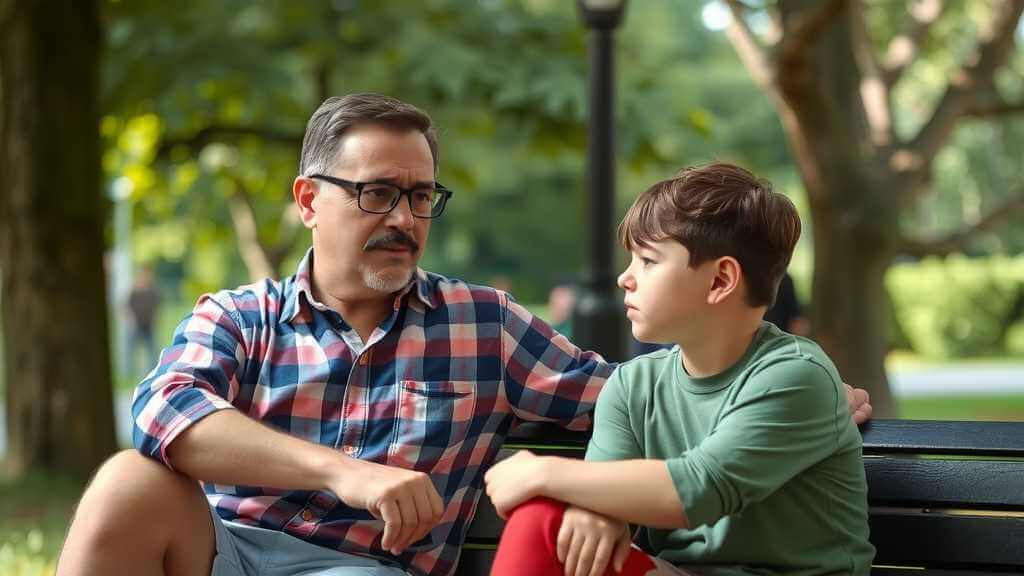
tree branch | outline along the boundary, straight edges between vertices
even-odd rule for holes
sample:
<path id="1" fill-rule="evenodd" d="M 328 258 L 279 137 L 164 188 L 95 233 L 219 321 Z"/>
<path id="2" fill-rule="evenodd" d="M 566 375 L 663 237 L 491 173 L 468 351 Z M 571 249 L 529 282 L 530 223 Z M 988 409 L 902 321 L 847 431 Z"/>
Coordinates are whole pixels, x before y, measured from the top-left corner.
<path id="1" fill-rule="evenodd" d="M 785 30 L 782 39 L 779 43 L 776 50 L 781 60 L 785 60 L 796 54 L 804 54 L 820 37 L 849 7 L 849 0 L 826 0 L 819 9 L 814 11 L 801 12 L 798 16 L 791 18 L 791 22 L 783 22 Z"/>
<path id="2" fill-rule="evenodd" d="M 977 104 L 967 107 L 963 113 L 965 117 L 985 118 L 1015 114 L 1024 112 L 1024 102 L 1008 102 L 1000 100 L 995 102 L 986 104 Z"/>
<path id="3" fill-rule="evenodd" d="M 861 71 L 860 94 L 869 128 L 872 143 L 877 146 L 889 146 L 895 139 L 891 116 L 890 88 L 883 79 L 867 28 L 864 13 L 864 4 L 862 0 L 857 0 L 852 7 L 852 51 Z"/>
<path id="4" fill-rule="evenodd" d="M 288 146 L 301 146 L 303 134 L 285 132 L 261 126 L 227 125 L 211 124 L 201 129 L 191 136 L 168 137 L 162 140 L 157 147 L 156 159 L 160 160 L 165 159 L 174 148 L 183 146 L 188 148 L 191 155 L 197 155 L 204 147 L 213 142 L 222 141 L 236 141 L 245 137 L 254 136 L 264 140 Z"/>
<path id="5" fill-rule="evenodd" d="M 732 15 L 731 21 L 726 31 L 727 36 L 744 65 L 759 88 L 770 94 L 775 94 L 776 90 L 772 77 L 771 65 L 768 56 L 745 20 L 747 7 L 739 0 L 726 0 Z"/>
<path id="6" fill-rule="evenodd" d="M 887 47 L 883 60 L 883 77 L 887 87 L 891 88 L 898 82 L 906 68 L 917 56 L 921 46 L 927 38 L 930 28 L 940 17 L 947 6 L 942 0 L 916 0 L 916 4 L 909 9 L 906 27 L 906 31 L 892 38 Z"/>
<path id="7" fill-rule="evenodd" d="M 250 279 L 254 281 L 268 277 L 275 277 L 277 271 L 273 267 L 268 256 L 266 248 L 260 240 L 252 200 L 243 182 L 237 177 L 230 177 L 233 184 L 232 191 L 229 197 L 229 206 L 239 252 L 249 272 Z"/>
<path id="8" fill-rule="evenodd" d="M 990 231 L 1005 223 L 1018 213 L 1024 214 L 1024 189 L 1019 189 L 1007 200 L 989 212 L 972 225 L 961 229 L 937 239 L 904 239 L 898 248 L 898 253 L 918 257 L 933 256 L 944 256 L 956 251 L 962 250 L 971 239 L 982 233 Z"/>
<path id="9" fill-rule="evenodd" d="M 959 120 L 981 90 L 991 85 L 994 73 L 1005 62 L 1014 43 L 1014 34 L 1024 8 L 1024 0 L 1004 0 L 995 11 L 992 22 L 992 29 L 987 38 L 980 43 L 973 58 L 953 74 L 945 92 L 936 107 L 931 117 L 911 142 L 907 150 L 900 151 L 895 156 L 906 153 L 897 169 L 914 170 L 925 170 L 939 150 L 946 144 Z"/>

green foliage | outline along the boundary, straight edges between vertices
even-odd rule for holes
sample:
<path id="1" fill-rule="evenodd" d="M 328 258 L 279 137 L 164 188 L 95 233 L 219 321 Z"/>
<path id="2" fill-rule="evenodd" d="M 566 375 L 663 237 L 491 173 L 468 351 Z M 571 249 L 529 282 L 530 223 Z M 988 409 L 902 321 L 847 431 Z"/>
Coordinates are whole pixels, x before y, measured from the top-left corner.
<path id="1" fill-rule="evenodd" d="M 888 273 L 887 284 L 894 306 L 894 314 L 912 348 L 918 353 L 935 358 L 960 357 L 1005 353 L 1007 349 L 1007 334 L 1013 324 L 1020 319 L 1022 300 L 1024 296 L 1024 258 L 993 257 L 969 259 L 961 256 L 944 259 L 929 259 L 918 263 L 895 265 Z"/>
<path id="2" fill-rule="evenodd" d="M 150 1 L 107 3 L 108 41 L 104 130 L 107 177 L 132 191 L 136 260 L 178 262 L 186 272 L 183 296 L 191 300 L 199 290 L 245 281 L 228 210 L 229 199 L 241 187 L 250 195 L 262 243 L 291 245 L 292 262 L 309 242 L 306 232 L 289 237 L 283 224 L 304 123 L 323 95 L 368 90 L 393 94 L 422 106 L 435 117 L 441 132 L 440 180 L 457 192 L 450 209 L 435 226 L 424 266 L 481 283 L 499 275 L 510 277 L 522 298 L 539 300 L 554 279 L 579 275 L 584 255 L 583 159 L 586 134 L 586 34 L 572 3 L 548 0 L 337 2 L 298 3 L 227 0 L 212 5 L 193 0 L 173 5 Z M 661 0 L 631 4 L 618 44 L 618 146 L 626 171 L 619 173 L 624 204 L 655 179 L 665 177 L 687 162 L 708 159 L 727 147 L 740 157 L 766 158 L 761 167 L 785 158 L 778 125 L 766 100 L 750 104 L 751 84 L 723 38 L 702 28 L 698 12 Z M 245 129 L 197 140 L 202 130 L 225 127 Z M 733 116 L 751 129 L 731 129 Z M 691 79 L 702 77 L 703 93 Z"/>
<path id="3" fill-rule="evenodd" d="M 288 256 L 279 272 L 286 275 L 309 242 L 308 232 L 288 226 L 288 207 L 304 124 L 323 95 L 369 90 L 396 95 L 428 109 L 441 128 L 440 180 L 457 192 L 449 209 L 433 227 L 424 267 L 479 283 L 508 276 L 519 299 L 540 300 L 555 280 L 579 277 L 585 261 L 586 34 L 572 2 L 557 0 L 418 0 L 292 2 L 108 0 L 105 11 L 108 47 L 104 69 L 104 166 L 110 187 L 126 187 L 133 204 L 133 242 L 136 261 L 170 263 L 180 278 L 180 298 L 191 302 L 199 292 L 248 281 L 229 211 L 232 196 L 242 190 L 250 197 L 260 242 L 283 247 Z M 805 232 L 793 265 L 809 277 L 811 222 L 774 107 L 753 83 L 723 34 L 705 29 L 699 9 L 670 0 L 631 1 L 617 39 L 617 124 L 619 214 L 642 190 L 686 165 L 718 158 L 741 162 L 791 194 L 805 216 Z M 942 235 L 970 222 L 1014 192 L 1024 179 L 1024 167 L 1013 153 L 1024 145 L 1024 119 L 991 124 L 966 123 L 935 163 L 935 192 L 901 223 L 909 234 Z M 986 15 L 971 2 L 953 1 L 899 86 L 893 118 L 902 136 L 922 123 L 929 108 L 921 103 L 936 98 Z M 869 5 L 869 31 L 880 49 L 907 21 L 902 1 Z M 969 254 L 1024 250 L 1024 228 L 1005 227 L 978 237 Z M 1024 60 L 1019 49 L 997 83 L 1006 96 L 1024 95 Z M 226 127 L 240 130 L 196 138 L 203 130 Z"/>

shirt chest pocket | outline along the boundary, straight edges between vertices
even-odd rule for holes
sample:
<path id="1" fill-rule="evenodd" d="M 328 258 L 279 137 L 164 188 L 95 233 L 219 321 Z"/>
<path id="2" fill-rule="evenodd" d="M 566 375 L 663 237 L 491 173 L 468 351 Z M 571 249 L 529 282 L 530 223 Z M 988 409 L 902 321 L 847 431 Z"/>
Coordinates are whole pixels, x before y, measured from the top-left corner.
<path id="1" fill-rule="evenodd" d="M 388 453 L 389 464 L 425 471 L 437 471 L 450 468 L 468 435 L 475 416 L 478 383 L 474 381 L 424 381 L 402 380 L 400 384 L 397 421 L 394 435 Z"/>

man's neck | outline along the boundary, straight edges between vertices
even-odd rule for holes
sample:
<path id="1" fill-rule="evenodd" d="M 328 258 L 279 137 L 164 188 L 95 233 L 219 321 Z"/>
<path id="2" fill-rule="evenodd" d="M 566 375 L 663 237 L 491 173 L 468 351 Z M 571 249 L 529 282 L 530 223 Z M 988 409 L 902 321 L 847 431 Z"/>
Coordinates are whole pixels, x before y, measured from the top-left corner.
<path id="1" fill-rule="evenodd" d="M 753 313 L 741 313 L 735 316 L 719 318 L 707 323 L 707 328 L 691 337 L 685 342 L 678 342 L 682 350 L 683 367 L 689 376 L 701 378 L 713 376 L 726 371 L 742 358 L 762 325 L 761 317 Z"/>
<path id="2" fill-rule="evenodd" d="M 393 309 L 395 295 L 375 292 L 365 288 L 361 290 L 354 288 L 347 290 L 341 289 L 327 290 L 317 284 L 315 270 L 310 279 L 311 290 L 315 299 L 340 314 L 347 324 L 357 332 L 364 343 L 368 341 L 376 327 L 388 317 Z"/>

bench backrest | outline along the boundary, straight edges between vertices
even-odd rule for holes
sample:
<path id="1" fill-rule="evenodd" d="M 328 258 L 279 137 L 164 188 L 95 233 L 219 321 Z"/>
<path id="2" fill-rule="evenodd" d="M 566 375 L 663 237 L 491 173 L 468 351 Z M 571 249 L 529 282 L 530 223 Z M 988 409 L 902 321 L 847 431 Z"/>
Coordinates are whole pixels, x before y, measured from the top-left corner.
<path id="1" fill-rule="evenodd" d="M 865 466 L 869 489 L 871 539 L 877 550 L 873 574 L 919 574 L 923 567 L 931 574 L 1024 573 L 1024 423 L 876 420 L 863 427 Z M 487 497 L 483 496 L 468 534 L 457 576 L 485 575 L 488 571 L 503 524 Z M 542 454 L 582 458 L 589 435 L 570 432 L 550 425 L 525 424 L 511 435 L 503 453 L 508 454 L 524 448 Z"/>
<path id="2" fill-rule="evenodd" d="M 869 489 L 871 539 L 877 549 L 875 565 L 895 567 L 888 571 L 896 574 L 899 567 L 1015 573 L 1024 572 L 1024 423 L 877 420 L 863 428 L 865 465 Z"/>

